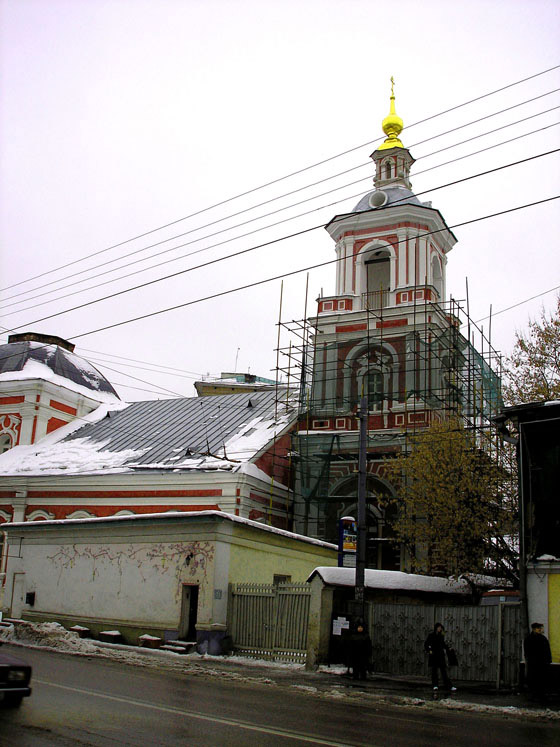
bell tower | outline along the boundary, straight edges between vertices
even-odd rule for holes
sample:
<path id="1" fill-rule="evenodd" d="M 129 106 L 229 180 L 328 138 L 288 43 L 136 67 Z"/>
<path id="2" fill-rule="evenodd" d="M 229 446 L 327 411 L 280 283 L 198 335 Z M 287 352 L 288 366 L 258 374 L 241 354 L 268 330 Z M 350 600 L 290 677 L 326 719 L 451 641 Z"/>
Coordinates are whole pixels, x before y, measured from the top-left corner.
<path id="1" fill-rule="evenodd" d="M 305 517 L 296 530 L 335 542 L 338 519 L 356 512 L 357 468 L 359 435 L 358 404 L 363 393 L 368 397 L 368 453 L 367 457 L 368 525 L 368 567 L 400 570 L 405 564 L 400 547 L 390 541 L 390 518 L 383 507 L 393 488 L 384 480 L 382 465 L 386 459 L 405 447 L 407 429 L 425 427 L 445 414 L 454 396 L 451 380 L 442 363 L 445 358 L 443 351 L 458 324 L 445 302 L 445 279 L 447 255 L 457 241 L 439 211 L 414 195 L 409 175 L 415 160 L 400 138 L 405 125 L 396 112 L 394 82 L 391 78 L 390 111 L 381 124 L 386 138 L 370 156 L 375 164 L 374 189 L 363 196 L 352 212 L 336 215 L 326 227 L 336 250 L 336 293 L 318 299 L 317 316 L 310 321 L 315 326 L 312 391 L 308 409 L 300 424 L 296 452 L 301 455 L 300 483 L 296 488 L 296 515 Z"/>

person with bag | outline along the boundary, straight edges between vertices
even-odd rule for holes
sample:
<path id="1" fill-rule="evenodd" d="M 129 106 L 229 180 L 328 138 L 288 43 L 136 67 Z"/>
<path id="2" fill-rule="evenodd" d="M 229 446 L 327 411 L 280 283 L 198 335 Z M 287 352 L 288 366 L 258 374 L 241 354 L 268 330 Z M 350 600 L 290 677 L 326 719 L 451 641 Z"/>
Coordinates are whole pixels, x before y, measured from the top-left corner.
<path id="1" fill-rule="evenodd" d="M 441 671 L 444 687 L 451 692 L 455 692 L 457 688 L 453 686 L 447 672 L 446 654 L 449 654 L 450 650 L 445 640 L 445 633 L 443 625 L 438 622 L 434 625 L 434 630 L 428 636 L 424 645 L 425 652 L 429 654 L 428 664 L 431 669 L 432 686 L 434 691 L 438 691 L 439 687 L 438 673 Z M 453 653 L 456 662 L 456 655 Z"/>
<path id="2" fill-rule="evenodd" d="M 358 619 L 356 623 L 355 628 L 349 639 L 349 664 L 352 669 L 353 679 L 367 680 L 367 671 L 372 652 L 372 645 L 370 637 L 366 631 L 362 620 Z"/>

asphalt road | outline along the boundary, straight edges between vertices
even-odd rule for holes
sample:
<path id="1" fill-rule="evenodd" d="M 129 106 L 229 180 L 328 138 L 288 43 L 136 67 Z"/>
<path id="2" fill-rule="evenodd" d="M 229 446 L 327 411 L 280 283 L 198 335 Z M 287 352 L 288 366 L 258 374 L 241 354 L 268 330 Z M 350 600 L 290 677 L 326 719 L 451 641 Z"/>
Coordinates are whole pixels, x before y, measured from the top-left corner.
<path id="1" fill-rule="evenodd" d="M 423 707 L 400 707 L 353 697 L 330 697 L 267 682 L 265 671 L 259 681 L 248 682 L 216 672 L 178 674 L 168 671 L 140 668 L 116 662 L 6 646 L 15 655 L 28 660 L 33 666 L 33 693 L 19 709 L 0 708 L 0 746 L 35 747 L 66 745 L 182 745 L 283 745 L 310 744 L 339 746 L 365 745 L 369 747 L 443 745 L 476 747 L 510 745 L 559 745 L 560 727 L 558 723 L 542 723 Z"/>

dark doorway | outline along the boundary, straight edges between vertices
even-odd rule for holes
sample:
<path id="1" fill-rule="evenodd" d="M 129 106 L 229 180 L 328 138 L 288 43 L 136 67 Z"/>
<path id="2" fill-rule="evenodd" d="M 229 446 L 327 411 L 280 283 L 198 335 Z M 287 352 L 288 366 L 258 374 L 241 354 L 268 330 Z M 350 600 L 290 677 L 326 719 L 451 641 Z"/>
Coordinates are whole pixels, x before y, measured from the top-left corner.
<path id="1" fill-rule="evenodd" d="M 179 640 L 192 641 L 196 641 L 196 625 L 197 619 L 198 597 L 199 588 L 198 585 L 191 585 L 183 584 L 182 588 L 181 609 L 178 636 Z"/>

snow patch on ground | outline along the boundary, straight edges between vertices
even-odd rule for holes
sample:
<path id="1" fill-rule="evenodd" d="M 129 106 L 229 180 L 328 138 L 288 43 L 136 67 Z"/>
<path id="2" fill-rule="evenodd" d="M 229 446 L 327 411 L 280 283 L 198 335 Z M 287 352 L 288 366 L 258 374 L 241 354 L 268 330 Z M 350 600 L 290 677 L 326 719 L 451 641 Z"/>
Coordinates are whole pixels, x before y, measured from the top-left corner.
<path id="1" fill-rule="evenodd" d="M 99 651 L 93 642 L 86 639 L 80 639 L 77 633 L 67 630 L 57 622 L 37 623 L 22 621 L 9 627 L 0 629 L 0 640 L 4 642 L 15 642 L 31 646 L 46 647 L 72 653 L 94 654 Z"/>

